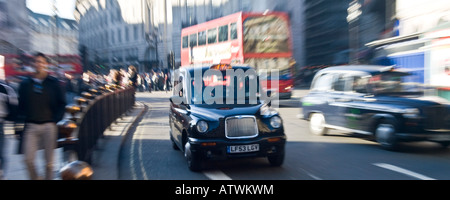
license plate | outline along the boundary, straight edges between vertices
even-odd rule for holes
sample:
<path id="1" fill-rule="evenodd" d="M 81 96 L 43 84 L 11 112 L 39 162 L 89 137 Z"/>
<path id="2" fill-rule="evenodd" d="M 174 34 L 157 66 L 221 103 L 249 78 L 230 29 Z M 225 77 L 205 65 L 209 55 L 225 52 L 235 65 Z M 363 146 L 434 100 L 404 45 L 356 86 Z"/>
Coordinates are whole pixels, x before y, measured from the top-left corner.
<path id="1" fill-rule="evenodd" d="M 227 152 L 230 153 L 242 153 L 251 152 L 255 152 L 259 151 L 259 144 L 253 144 L 249 145 L 245 145 L 233 146 L 228 146 L 227 148 Z"/>

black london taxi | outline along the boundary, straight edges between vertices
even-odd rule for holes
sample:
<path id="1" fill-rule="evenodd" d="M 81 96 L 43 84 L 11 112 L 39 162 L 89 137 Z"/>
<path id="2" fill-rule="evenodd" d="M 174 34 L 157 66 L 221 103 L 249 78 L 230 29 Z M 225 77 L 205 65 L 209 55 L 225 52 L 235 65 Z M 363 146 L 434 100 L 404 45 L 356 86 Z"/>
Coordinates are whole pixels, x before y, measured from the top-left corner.
<path id="1" fill-rule="evenodd" d="M 254 69 L 247 66 L 234 66 L 222 64 L 216 65 L 182 67 L 174 73 L 174 95 L 170 99 L 169 121 L 170 125 L 170 137 L 174 149 L 183 151 L 190 170 L 195 171 L 201 170 L 206 160 L 222 160 L 234 158 L 257 157 L 267 157 L 269 162 L 273 166 L 281 166 L 284 160 L 286 138 L 281 118 L 277 111 L 271 107 L 271 103 L 266 100 L 262 100 L 259 90 L 258 77 Z"/>
<path id="2" fill-rule="evenodd" d="M 370 135 L 385 149 L 394 150 L 398 147 L 399 142 L 416 141 L 431 141 L 439 143 L 446 148 L 450 143 L 450 103 L 445 99 L 435 96 L 428 96 L 428 88 L 410 81 L 413 73 L 390 66 L 380 66 L 363 65 L 359 66 L 340 66 L 323 69 L 316 74 L 312 83 L 310 93 L 301 100 L 302 113 L 300 115 L 302 119 L 309 121 L 310 132 L 319 135 L 325 135 L 329 129 L 338 129 L 354 133 Z"/>

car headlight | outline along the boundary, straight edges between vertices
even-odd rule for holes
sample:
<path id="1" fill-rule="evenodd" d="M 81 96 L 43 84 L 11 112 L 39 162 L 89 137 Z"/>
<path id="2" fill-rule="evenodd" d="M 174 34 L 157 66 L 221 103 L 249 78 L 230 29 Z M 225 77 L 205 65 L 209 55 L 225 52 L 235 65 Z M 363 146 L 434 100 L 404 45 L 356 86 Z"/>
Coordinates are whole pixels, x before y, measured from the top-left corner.
<path id="1" fill-rule="evenodd" d="M 416 108 L 411 108 L 407 109 L 404 109 L 402 113 L 405 118 L 418 118 L 420 113 L 420 111 Z"/>
<path id="2" fill-rule="evenodd" d="M 280 117 L 278 116 L 273 116 L 270 120 L 270 125 L 274 128 L 280 128 L 282 124 L 282 121 Z"/>
<path id="3" fill-rule="evenodd" d="M 205 121 L 198 121 L 196 127 L 198 132 L 201 133 L 206 133 L 208 130 L 208 123 Z"/>

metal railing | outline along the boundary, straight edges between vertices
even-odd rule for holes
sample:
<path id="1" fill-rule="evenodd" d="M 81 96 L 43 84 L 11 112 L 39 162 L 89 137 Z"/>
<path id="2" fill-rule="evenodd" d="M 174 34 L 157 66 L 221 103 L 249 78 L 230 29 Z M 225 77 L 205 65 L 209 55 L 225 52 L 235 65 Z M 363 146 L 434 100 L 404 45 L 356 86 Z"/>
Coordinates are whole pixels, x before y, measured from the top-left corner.
<path id="1" fill-rule="evenodd" d="M 121 117 L 125 113 L 132 108 L 135 102 L 135 91 L 134 87 L 123 87 L 115 85 L 106 85 L 82 93 L 81 97 L 74 97 L 76 104 L 66 105 L 66 117 L 58 123 L 59 132 L 58 147 L 63 147 L 64 152 L 70 152 L 72 153 L 66 154 L 64 160 L 69 162 L 75 160 L 80 160 L 92 164 L 92 156 L 99 139 L 103 136 L 103 132 L 117 119 Z"/>

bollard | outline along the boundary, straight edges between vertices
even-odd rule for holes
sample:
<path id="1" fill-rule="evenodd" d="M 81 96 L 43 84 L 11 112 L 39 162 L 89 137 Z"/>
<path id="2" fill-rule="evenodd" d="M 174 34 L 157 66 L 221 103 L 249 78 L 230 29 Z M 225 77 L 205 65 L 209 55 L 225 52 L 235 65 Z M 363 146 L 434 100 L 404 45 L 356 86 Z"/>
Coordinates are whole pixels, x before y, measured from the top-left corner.
<path id="1" fill-rule="evenodd" d="M 58 128 L 60 134 L 60 138 L 70 139 L 74 138 L 72 134 L 75 129 L 77 128 L 77 124 L 73 121 L 68 119 L 63 119 L 56 124 Z"/>
<path id="2" fill-rule="evenodd" d="M 71 114 L 71 116 L 70 120 L 75 121 L 75 122 L 79 119 L 76 116 L 77 113 L 81 112 L 82 108 L 79 106 L 74 104 L 70 104 L 65 107 L 66 112 L 70 114 Z"/>
<path id="3" fill-rule="evenodd" d="M 85 162 L 81 161 L 75 161 L 65 165 L 62 169 L 61 167 L 60 173 L 62 180 L 92 180 L 93 170 L 91 166 Z"/>
<path id="4" fill-rule="evenodd" d="M 95 96 L 88 92 L 82 92 L 81 96 L 82 94 L 82 98 L 83 97 L 86 99 L 91 100 L 95 99 Z"/>
<path id="5" fill-rule="evenodd" d="M 80 106 L 84 104 L 87 104 L 88 102 L 88 100 L 82 97 L 76 96 L 78 97 L 74 97 L 74 101 Z"/>

